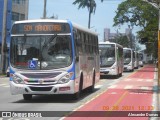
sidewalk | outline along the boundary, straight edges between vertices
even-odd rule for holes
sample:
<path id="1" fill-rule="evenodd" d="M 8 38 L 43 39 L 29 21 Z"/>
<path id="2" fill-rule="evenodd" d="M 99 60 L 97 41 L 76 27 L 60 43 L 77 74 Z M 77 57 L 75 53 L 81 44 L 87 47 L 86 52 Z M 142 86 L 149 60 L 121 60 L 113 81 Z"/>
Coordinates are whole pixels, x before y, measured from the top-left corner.
<path id="1" fill-rule="evenodd" d="M 5 77 L 8 75 L 4 75 L 0 74 L 0 78 Z"/>
<path id="2" fill-rule="evenodd" d="M 67 117 L 64 119 L 71 120 L 84 120 L 88 118 L 84 118 L 88 116 L 90 120 L 95 119 L 96 115 L 101 120 L 118 120 L 132 120 L 130 119 L 139 120 L 158 120 L 159 118 L 154 116 L 159 116 L 160 118 L 160 112 L 158 115 L 157 111 L 158 111 L 160 107 L 159 105 L 160 101 L 160 97 L 157 84 L 157 73 L 155 70 L 155 66 L 153 65 L 146 65 L 142 68 L 139 68 L 136 72 L 130 73 L 132 74 L 117 83 L 116 84 L 111 86 L 105 91 L 101 94 L 96 97 L 92 100 L 89 101 Z M 152 115 L 151 117 L 147 116 L 148 114 Z M 132 117 L 132 113 L 134 113 L 134 114 Z M 73 117 L 68 117 L 71 116 Z"/>

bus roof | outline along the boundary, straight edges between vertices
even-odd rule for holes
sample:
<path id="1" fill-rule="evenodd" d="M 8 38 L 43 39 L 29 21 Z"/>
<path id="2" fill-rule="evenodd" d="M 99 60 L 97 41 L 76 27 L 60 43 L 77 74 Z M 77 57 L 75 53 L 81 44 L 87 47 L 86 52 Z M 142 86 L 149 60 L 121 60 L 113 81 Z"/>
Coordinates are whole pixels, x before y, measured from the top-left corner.
<path id="1" fill-rule="evenodd" d="M 29 20 L 15 21 L 14 25 L 15 24 L 23 23 L 27 23 L 40 22 L 61 22 L 59 23 L 63 22 L 61 23 L 67 23 L 69 21 L 65 20 L 61 20 L 49 19 L 35 19 L 33 20 Z"/>
<path id="2" fill-rule="evenodd" d="M 99 34 L 89 29 L 82 26 L 78 24 L 73 22 L 72 24 L 73 26 L 74 27 L 78 29 L 83 31 L 88 32 L 94 35 L 98 35 Z"/>
<path id="3" fill-rule="evenodd" d="M 133 49 L 125 47 L 122 49 L 124 49 L 128 50 L 126 49 L 131 50 Z"/>
<path id="4" fill-rule="evenodd" d="M 123 46 L 117 43 L 112 42 L 108 41 L 104 41 L 106 42 L 99 42 L 99 44 L 112 44 L 117 45 L 123 48 Z"/>

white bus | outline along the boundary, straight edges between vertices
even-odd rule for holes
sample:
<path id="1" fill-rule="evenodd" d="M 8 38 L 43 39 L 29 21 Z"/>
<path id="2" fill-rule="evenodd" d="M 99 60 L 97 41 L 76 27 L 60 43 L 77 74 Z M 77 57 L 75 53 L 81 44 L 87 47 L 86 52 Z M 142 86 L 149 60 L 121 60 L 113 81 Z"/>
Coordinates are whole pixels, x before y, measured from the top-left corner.
<path id="1" fill-rule="evenodd" d="M 133 57 L 134 61 L 134 68 L 137 69 L 138 69 L 139 66 L 138 53 L 137 51 L 134 51 Z"/>
<path id="2" fill-rule="evenodd" d="M 32 95 L 51 94 L 73 94 L 74 98 L 78 99 L 80 94 L 83 89 L 87 88 L 93 92 L 95 84 L 99 81 L 100 75 L 99 57 L 98 42 L 98 34 L 71 22 L 72 21 L 66 20 L 46 20 L 38 20 L 18 21 L 13 25 L 11 33 L 10 56 L 10 86 L 12 94 L 23 94 L 23 98 L 26 100 L 32 99 Z"/>
<path id="3" fill-rule="evenodd" d="M 101 42 L 99 43 L 100 55 L 100 71 L 101 75 L 107 75 L 122 76 L 123 70 L 123 47 L 120 45 L 116 43 L 110 42 L 106 41 L 108 42 Z"/>
<path id="4" fill-rule="evenodd" d="M 142 67 L 143 67 L 144 63 L 143 65 L 143 53 L 139 52 L 138 53 L 139 66 Z"/>
<path id="5" fill-rule="evenodd" d="M 123 48 L 124 64 L 124 71 L 134 71 L 134 62 L 133 55 L 134 57 L 133 53 L 133 50 L 130 48 Z"/>

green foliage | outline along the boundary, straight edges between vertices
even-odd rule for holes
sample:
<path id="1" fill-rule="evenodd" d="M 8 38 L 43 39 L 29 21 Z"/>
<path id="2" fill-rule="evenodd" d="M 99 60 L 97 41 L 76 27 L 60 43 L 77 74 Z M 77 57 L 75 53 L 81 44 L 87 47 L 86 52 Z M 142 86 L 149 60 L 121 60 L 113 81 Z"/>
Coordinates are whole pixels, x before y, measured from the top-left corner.
<path id="1" fill-rule="evenodd" d="M 142 30 L 138 32 L 138 36 L 139 38 L 152 36 L 152 34 L 156 34 L 156 33 L 158 30 L 158 10 L 156 8 L 149 4 L 141 0 L 126 0 L 126 1 L 121 3 L 118 7 L 118 8 L 116 12 L 116 16 L 114 18 L 114 25 L 112 26 L 124 25 L 122 24 L 126 23 L 132 26 L 138 26 L 142 28 Z"/>
<path id="2" fill-rule="evenodd" d="M 112 26 L 119 26 L 125 24 L 126 24 L 130 25 L 134 27 L 138 26 L 142 29 L 141 30 L 137 32 L 137 37 L 139 40 L 146 37 L 148 38 L 148 42 L 156 42 L 154 41 L 158 39 L 157 37 L 158 33 L 158 20 L 159 16 L 158 11 L 155 7 L 148 3 L 142 0 L 127 0 L 119 4 L 119 5 L 116 12 L 116 16 L 114 18 L 114 25 Z M 149 53 L 153 52 L 152 47 L 154 45 L 149 44 L 151 45 L 146 45 L 147 49 L 148 49 L 148 53 Z"/>
<path id="3" fill-rule="evenodd" d="M 124 47 L 130 47 L 130 43 L 126 35 L 125 35 L 120 34 L 116 36 L 114 40 L 112 40 L 112 41 L 117 43 L 123 46 Z"/>
<path id="4" fill-rule="evenodd" d="M 88 24 L 88 28 L 90 28 L 91 14 L 94 13 L 95 13 L 96 8 L 96 4 L 95 0 L 76 0 L 72 3 L 75 5 L 75 4 L 79 4 L 78 9 L 87 7 L 89 12 L 89 17 Z"/>

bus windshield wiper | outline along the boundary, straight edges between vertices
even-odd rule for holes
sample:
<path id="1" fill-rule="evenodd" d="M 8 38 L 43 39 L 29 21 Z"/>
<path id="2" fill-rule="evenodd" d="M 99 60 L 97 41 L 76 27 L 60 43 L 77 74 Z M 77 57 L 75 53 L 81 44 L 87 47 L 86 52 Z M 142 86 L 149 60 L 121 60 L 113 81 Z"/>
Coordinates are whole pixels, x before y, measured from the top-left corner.
<path id="1" fill-rule="evenodd" d="M 47 44 L 51 43 L 57 36 L 57 35 L 56 33 L 53 37 L 52 35 L 48 42 L 46 41 L 42 47 L 42 51 L 47 45 Z"/>

